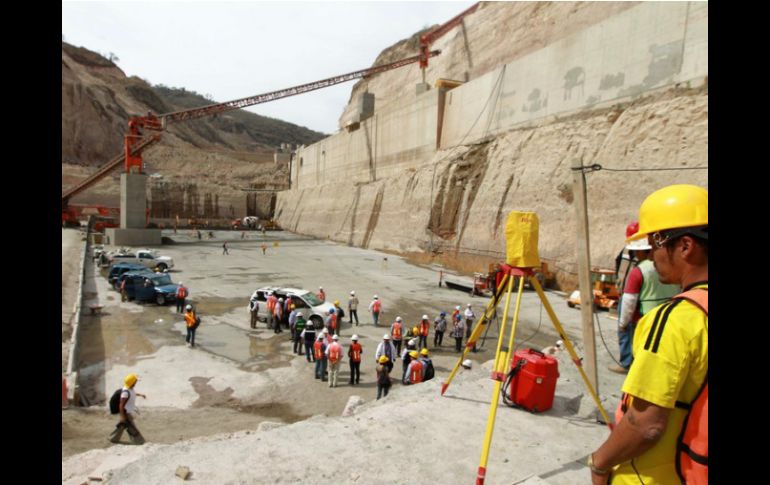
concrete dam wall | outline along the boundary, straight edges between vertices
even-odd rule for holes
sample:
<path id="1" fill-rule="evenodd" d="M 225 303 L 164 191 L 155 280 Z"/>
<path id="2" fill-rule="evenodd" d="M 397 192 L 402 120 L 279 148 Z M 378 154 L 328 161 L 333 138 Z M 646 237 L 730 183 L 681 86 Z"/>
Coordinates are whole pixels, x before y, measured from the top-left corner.
<path id="1" fill-rule="evenodd" d="M 652 190 L 674 183 L 691 183 L 707 187 L 707 169 L 662 170 L 658 169 L 708 167 L 708 3 L 641 3 L 451 89 L 439 88 L 403 97 L 374 111 L 373 115 L 328 138 L 297 151 L 292 164 L 292 190 L 279 193 L 275 217 L 284 228 L 361 247 L 401 251 L 455 250 L 461 253 L 504 257 L 503 227 L 509 210 L 532 210 L 540 217 L 540 254 L 555 270 L 573 274 L 576 269 L 575 244 L 576 229 L 570 166 L 578 159 L 585 166 L 599 165 L 604 169 L 587 172 L 592 265 L 610 267 L 623 244 L 625 224 L 636 219 L 638 206 Z"/>

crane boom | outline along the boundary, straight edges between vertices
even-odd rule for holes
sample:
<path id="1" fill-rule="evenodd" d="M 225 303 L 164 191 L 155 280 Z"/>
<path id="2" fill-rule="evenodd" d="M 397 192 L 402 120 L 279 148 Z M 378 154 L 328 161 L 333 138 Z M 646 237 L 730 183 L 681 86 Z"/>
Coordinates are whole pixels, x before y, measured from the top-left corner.
<path id="1" fill-rule="evenodd" d="M 217 104 L 159 115 L 149 113 L 145 116 L 131 117 L 129 121 L 129 132 L 125 138 L 125 151 L 98 169 L 95 173 L 62 194 L 62 209 L 66 208 L 70 199 L 94 184 L 124 162 L 127 172 L 131 172 L 133 167 L 141 173 L 142 169 L 141 151 L 160 139 L 160 133 L 145 137 L 141 132 L 141 128 L 161 132 L 169 122 L 190 120 L 288 97 L 319 89 L 355 79 L 366 77 L 420 61 L 423 56 L 422 54 L 383 65 L 360 70 L 318 81 L 258 95 Z M 428 52 L 429 58 L 441 54 L 440 49 Z"/>
<path id="2" fill-rule="evenodd" d="M 422 54 L 387 64 L 366 69 L 356 71 L 326 79 L 271 92 L 217 104 L 159 115 L 160 119 L 166 123 L 194 119 L 228 111 L 247 107 L 262 103 L 296 95 L 330 86 L 358 78 L 369 76 L 420 61 Z M 440 54 L 440 50 L 435 50 L 428 53 L 428 57 L 433 57 Z"/>
<path id="3" fill-rule="evenodd" d="M 477 2 L 470 7 L 443 24 L 433 29 L 420 37 L 420 68 L 422 69 L 423 77 L 423 82 L 425 82 L 425 70 L 428 66 L 428 60 L 431 56 L 429 50 L 431 43 L 445 34 L 461 22 L 464 17 L 473 12 L 478 8 L 480 2 Z"/>

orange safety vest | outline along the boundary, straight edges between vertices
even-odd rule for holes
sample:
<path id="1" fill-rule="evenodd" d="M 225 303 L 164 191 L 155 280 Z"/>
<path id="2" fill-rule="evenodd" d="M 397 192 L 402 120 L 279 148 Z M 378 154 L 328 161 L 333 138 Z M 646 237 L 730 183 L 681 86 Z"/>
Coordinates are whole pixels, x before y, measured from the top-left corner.
<path id="1" fill-rule="evenodd" d="M 186 312 L 184 316 L 186 322 L 186 326 L 191 329 L 195 324 L 195 315 L 191 310 L 190 312 Z"/>
<path id="2" fill-rule="evenodd" d="M 361 344 L 357 343 L 353 343 L 350 347 L 350 357 L 352 362 L 360 362 L 361 360 L 361 356 L 362 348 Z"/>
<path id="3" fill-rule="evenodd" d="M 314 344 L 314 350 L 315 358 L 316 360 L 320 360 L 324 358 L 324 354 L 323 345 L 321 341 L 316 341 Z"/>
<path id="4" fill-rule="evenodd" d="M 677 441 L 675 466 L 680 479 L 689 485 L 708 485 L 708 480 L 708 372 L 703 383 L 691 404 L 676 401 L 677 408 L 689 410 L 682 424 L 682 429 Z M 708 315 L 708 290 L 703 288 L 696 288 L 676 295 L 672 299 L 685 299 L 689 301 Z M 618 405 L 615 421 L 617 425 L 621 420 L 628 407 L 629 396 L 624 393 Z"/>
<path id="5" fill-rule="evenodd" d="M 375 313 L 380 313 L 381 308 L 381 304 L 379 300 L 375 300 L 372 306 L 372 311 Z"/>
<path id="6" fill-rule="evenodd" d="M 430 322 L 426 320 L 422 320 L 420 323 L 420 334 L 423 336 L 428 336 Z"/>
<path id="7" fill-rule="evenodd" d="M 329 360 L 332 364 L 338 362 L 341 358 L 341 346 L 337 343 L 332 343 L 329 348 Z"/>
<path id="8" fill-rule="evenodd" d="M 178 288 L 177 293 L 177 298 L 183 299 L 187 297 L 186 288 L 182 286 Z"/>
<path id="9" fill-rule="evenodd" d="M 422 370 L 423 366 L 422 362 L 415 358 L 410 365 L 411 369 L 409 378 L 411 383 L 414 384 L 422 382 Z"/>
<path id="10" fill-rule="evenodd" d="M 268 297 L 267 300 L 267 308 L 272 314 L 273 309 L 275 305 L 276 301 L 273 297 Z"/>
<path id="11" fill-rule="evenodd" d="M 330 329 L 333 333 L 336 330 L 337 326 L 337 317 L 336 313 L 330 315 L 330 324 L 329 322 Z"/>
<path id="12" fill-rule="evenodd" d="M 402 327 L 401 323 L 397 322 L 394 322 L 393 326 L 392 337 L 395 340 L 401 340 L 402 338 Z"/>

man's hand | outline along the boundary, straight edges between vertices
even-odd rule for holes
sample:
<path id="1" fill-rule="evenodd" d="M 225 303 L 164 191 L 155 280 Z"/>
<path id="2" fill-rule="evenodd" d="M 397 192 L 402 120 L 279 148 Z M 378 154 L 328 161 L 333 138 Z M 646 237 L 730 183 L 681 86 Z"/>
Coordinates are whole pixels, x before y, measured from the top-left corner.
<path id="1" fill-rule="evenodd" d="M 609 483 L 609 480 L 610 474 L 601 475 L 596 473 L 595 474 L 592 470 L 591 475 L 592 485 L 605 485 Z"/>

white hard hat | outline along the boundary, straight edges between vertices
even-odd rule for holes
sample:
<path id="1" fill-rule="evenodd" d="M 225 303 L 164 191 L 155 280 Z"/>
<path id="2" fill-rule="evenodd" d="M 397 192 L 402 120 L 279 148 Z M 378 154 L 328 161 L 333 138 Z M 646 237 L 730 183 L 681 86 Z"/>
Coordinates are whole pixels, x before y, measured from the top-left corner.
<path id="1" fill-rule="evenodd" d="M 184 283 L 180 281 L 178 284 L 180 286 L 184 285 L 182 284 Z"/>
<path id="2" fill-rule="evenodd" d="M 322 331 L 322 334 L 328 334 L 328 330 L 325 326 Z"/>
<path id="3" fill-rule="evenodd" d="M 460 306 L 456 306 L 455 308 L 456 310 L 460 310 L 462 308 Z"/>
<path id="4" fill-rule="evenodd" d="M 378 299 L 378 295 L 375 294 L 373 297 L 373 299 Z"/>
<path id="5" fill-rule="evenodd" d="M 187 306 L 186 304 L 186 309 L 189 310 L 193 309 L 192 308 L 192 306 L 188 304 Z"/>
<path id="6" fill-rule="evenodd" d="M 355 291 L 351 291 L 350 294 L 351 295 L 355 295 Z"/>
<path id="7" fill-rule="evenodd" d="M 354 334 L 351 338 L 351 340 L 355 341 L 359 340 L 359 338 L 357 334 Z"/>
<path id="8" fill-rule="evenodd" d="M 417 340 L 414 338 L 413 338 L 408 341 L 408 345 L 415 346 L 417 344 Z"/>
<path id="9" fill-rule="evenodd" d="M 396 321 L 399 322 L 403 321 L 402 320 L 402 319 L 399 315 L 397 318 L 396 316 Z"/>
<path id="10" fill-rule="evenodd" d="M 301 312 L 297 312 L 297 317 L 303 317 L 303 313 Z"/>
<path id="11" fill-rule="evenodd" d="M 334 335 L 333 335 L 332 339 L 336 341 L 339 340 L 339 336 L 336 334 Z"/>
<path id="12" fill-rule="evenodd" d="M 320 286 L 319 285 L 319 289 L 321 290 L 324 288 Z"/>
<path id="13" fill-rule="evenodd" d="M 317 340 L 322 340 L 323 338 L 323 331 L 322 333 L 318 335 Z"/>
<path id="14" fill-rule="evenodd" d="M 422 318 L 423 320 L 428 319 L 428 315 L 427 314 L 423 314 L 425 315 L 422 315 Z"/>
<path id="15" fill-rule="evenodd" d="M 467 359 L 462 362 L 462 366 L 467 369 L 470 369 L 472 366 L 472 361 L 469 359 Z"/>
<path id="16" fill-rule="evenodd" d="M 626 245 L 626 250 L 651 250 L 652 248 L 647 239 L 643 238 L 632 241 Z"/>
<path id="17" fill-rule="evenodd" d="M 556 340 L 556 346 L 560 348 L 563 347 L 564 343 L 562 340 L 558 340 L 557 342 Z"/>
<path id="18" fill-rule="evenodd" d="M 384 340 L 390 340 L 390 335 L 388 334 L 384 334 L 383 337 Z"/>
<path id="19" fill-rule="evenodd" d="M 469 303 L 468 302 L 467 307 L 471 307 L 472 305 L 473 304 Z"/>
<path id="20" fill-rule="evenodd" d="M 283 298 L 279 298 L 278 301 L 284 301 L 284 299 Z"/>

